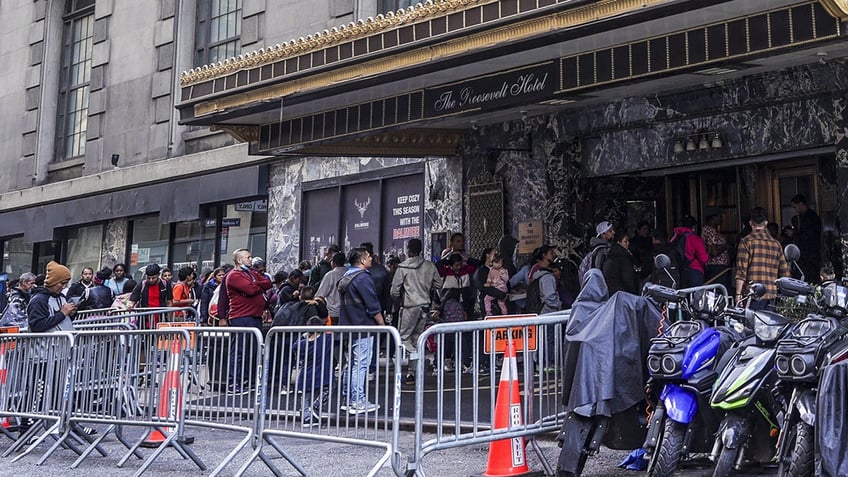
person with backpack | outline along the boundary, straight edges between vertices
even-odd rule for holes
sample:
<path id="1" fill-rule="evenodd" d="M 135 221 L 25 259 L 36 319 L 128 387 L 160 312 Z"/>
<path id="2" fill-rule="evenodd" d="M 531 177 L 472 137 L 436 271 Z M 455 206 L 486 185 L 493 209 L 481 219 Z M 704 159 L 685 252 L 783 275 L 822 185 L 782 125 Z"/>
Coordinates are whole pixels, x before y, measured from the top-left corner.
<path id="1" fill-rule="evenodd" d="M 114 301 L 115 297 L 110 287 L 105 283 L 112 274 L 112 270 L 108 267 L 104 267 L 101 271 L 96 272 L 93 279 L 94 285 L 86 290 L 81 301 L 78 306 L 78 310 L 106 309 L 110 307 Z"/>
<path id="2" fill-rule="evenodd" d="M 596 225 L 596 236 L 590 240 L 590 250 L 583 258 L 578 268 L 578 278 L 581 288 L 582 288 L 586 272 L 590 269 L 596 269 L 603 270 L 603 265 L 611 245 L 610 241 L 612 240 L 615 234 L 615 230 L 611 222 L 607 221 L 602 221 Z"/>
<path id="3" fill-rule="evenodd" d="M 704 281 L 705 266 L 709 258 L 704 241 L 701 237 L 696 234 L 694 230 L 698 223 L 696 219 L 687 214 L 682 217 L 678 227 L 674 228 L 674 235 L 670 241 L 671 244 L 675 246 L 682 259 L 681 270 L 681 288 L 688 288 L 702 285 Z"/>
<path id="4" fill-rule="evenodd" d="M 629 249 L 630 241 L 626 230 L 620 230 L 615 233 L 612 244 L 610 248 L 603 266 L 603 273 L 609 292 L 610 296 L 619 291 L 622 291 L 633 294 L 639 294 L 639 280 L 636 270 L 636 264 L 633 256 Z"/>
<path id="5" fill-rule="evenodd" d="M 217 322 L 217 296 L 215 296 L 215 291 L 221 283 L 228 270 L 222 266 L 213 270 L 206 282 L 202 286 L 200 295 L 199 318 L 198 324 L 213 326 L 213 320 Z"/>
<path id="6" fill-rule="evenodd" d="M 280 307 L 275 314 L 272 327 L 302 327 L 307 325 L 310 321 L 317 320 L 319 324 L 323 325 L 327 323 L 327 309 L 323 301 L 315 299 L 315 288 L 306 285 L 300 292 L 296 301 L 286 303 Z M 287 349 L 290 344 L 289 340 L 276 340 L 274 348 L 271 353 L 270 383 L 279 385 L 280 395 L 284 396 L 290 394 L 291 366 L 291 355 Z"/>
<path id="7" fill-rule="evenodd" d="M 145 279 L 136 285 L 130 297 L 127 305 L 129 309 L 135 309 L 136 307 L 147 308 L 156 308 L 169 307 L 173 306 L 172 292 L 173 294 L 171 282 L 160 278 L 161 267 L 154 263 L 149 265 L 145 269 Z M 158 323 L 159 315 L 154 315 L 151 317 L 143 317 L 144 321 L 139 328 L 143 329 L 155 329 Z"/>
<path id="8" fill-rule="evenodd" d="M 538 270 L 528 290 L 528 303 L 535 307 L 540 307 L 537 313 L 544 314 L 559 311 L 562 306 L 559 290 L 559 283 L 563 262 L 555 260 L 548 263 Z M 537 358 L 541 360 L 540 365 L 545 372 L 552 372 L 556 363 L 555 354 L 555 343 L 556 339 L 555 326 L 549 325 L 545 327 L 545 350 L 544 355 Z M 529 299 L 532 293 L 533 300 Z"/>
<path id="9" fill-rule="evenodd" d="M 330 322 L 331 325 L 339 325 L 340 303 L 341 301 L 337 285 L 340 280 L 347 271 L 345 254 L 338 252 L 332 256 L 331 261 L 333 268 L 327 273 L 323 277 L 316 293 L 316 299 L 324 302 L 327 308 Z"/>

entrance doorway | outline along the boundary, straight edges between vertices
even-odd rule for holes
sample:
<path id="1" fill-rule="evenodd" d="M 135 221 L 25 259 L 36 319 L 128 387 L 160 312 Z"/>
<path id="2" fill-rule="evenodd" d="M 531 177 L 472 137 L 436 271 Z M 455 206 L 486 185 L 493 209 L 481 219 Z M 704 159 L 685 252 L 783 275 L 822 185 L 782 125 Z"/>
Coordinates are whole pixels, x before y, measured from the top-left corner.
<path id="1" fill-rule="evenodd" d="M 775 218 L 781 227 L 788 225 L 798 226 L 796 213 L 790 200 L 798 194 L 805 195 L 810 208 L 821 214 L 818 202 L 819 193 L 816 180 L 817 174 L 817 168 L 815 162 L 801 167 L 781 168 L 773 168 L 771 185 L 773 206 L 769 216 Z"/>

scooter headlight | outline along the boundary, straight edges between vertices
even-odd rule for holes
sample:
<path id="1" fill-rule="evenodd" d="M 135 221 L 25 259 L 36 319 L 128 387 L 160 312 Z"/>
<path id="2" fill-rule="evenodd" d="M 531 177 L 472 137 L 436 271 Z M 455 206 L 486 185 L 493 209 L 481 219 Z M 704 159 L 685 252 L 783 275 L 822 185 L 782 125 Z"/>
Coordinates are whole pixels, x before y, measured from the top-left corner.
<path id="1" fill-rule="evenodd" d="M 649 355 L 647 359 L 647 365 L 649 372 L 653 375 L 661 373 L 662 370 L 661 365 L 661 360 L 659 356 L 655 355 Z"/>
<path id="2" fill-rule="evenodd" d="M 754 333 L 762 342 L 770 342 L 775 340 L 780 336 L 785 324 L 781 323 L 780 324 L 768 323 L 755 316 L 754 321 Z"/>
<path id="3" fill-rule="evenodd" d="M 674 356 L 670 355 L 666 355 L 662 357 L 661 366 L 663 373 L 668 374 L 672 374 L 676 372 L 679 368 L 678 363 Z"/>
<path id="4" fill-rule="evenodd" d="M 799 355 L 793 355 L 790 361 L 791 370 L 793 374 L 797 376 L 801 376 L 807 373 L 807 365 L 804 359 Z"/>
<path id="5" fill-rule="evenodd" d="M 775 360 L 775 366 L 779 374 L 784 375 L 788 375 L 790 372 L 790 358 L 786 356 L 782 355 L 778 355 Z"/>

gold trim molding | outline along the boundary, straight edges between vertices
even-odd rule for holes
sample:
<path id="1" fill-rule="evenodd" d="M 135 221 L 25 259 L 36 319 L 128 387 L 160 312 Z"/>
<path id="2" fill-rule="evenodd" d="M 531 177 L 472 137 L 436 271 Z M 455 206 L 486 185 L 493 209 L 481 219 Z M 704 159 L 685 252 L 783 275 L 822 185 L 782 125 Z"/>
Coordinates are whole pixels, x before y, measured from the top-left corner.
<path id="1" fill-rule="evenodd" d="M 848 21 L 848 1 L 842 0 L 820 0 L 820 2 L 827 11 L 834 17 L 840 20 L 844 21 Z"/>
<path id="2" fill-rule="evenodd" d="M 461 129 L 422 129 L 418 128 L 382 133 L 329 144 L 308 146 L 297 150 L 296 155 L 313 155 L 345 156 L 352 155 L 385 156 L 424 156 L 428 155 L 441 156 L 453 156 L 457 154 L 457 148 L 460 140 L 465 131 Z"/>
<path id="3" fill-rule="evenodd" d="M 275 100 L 292 94 L 315 90 L 359 78 L 378 75 L 384 72 L 406 68 L 500 44 L 589 23 L 643 9 L 651 6 L 667 3 L 668 0 L 602 0 L 577 8 L 497 28 L 396 55 L 364 62 L 262 88 L 252 90 L 196 104 L 194 108 L 194 117 L 200 117 L 240 106 Z"/>
<path id="4" fill-rule="evenodd" d="M 241 125 L 219 124 L 211 125 L 209 130 L 213 132 L 220 131 L 225 132 L 240 142 L 245 143 L 258 142 L 260 135 L 260 127 L 253 125 Z"/>
<path id="5" fill-rule="evenodd" d="M 212 64 L 203 66 L 182 72 L 180 78 L 181 88 L 212 79 L 228 75 L 241 70 L 269 64 L 280 60 L 313 52 L 354 40 L 385 32 L 404 25 L 443 16 L 478 5 L 493 3 L 499 0 L 429 0 L 404 9 L 363 19 L 310 35 L 234 57 Z"/>

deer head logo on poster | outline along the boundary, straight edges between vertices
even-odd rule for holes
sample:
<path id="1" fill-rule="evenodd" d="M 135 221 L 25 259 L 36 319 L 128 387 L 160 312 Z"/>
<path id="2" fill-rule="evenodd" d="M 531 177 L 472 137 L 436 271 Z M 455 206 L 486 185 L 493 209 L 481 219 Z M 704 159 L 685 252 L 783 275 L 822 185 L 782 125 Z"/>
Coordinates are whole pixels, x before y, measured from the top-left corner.
<path id="1" fill-rule="evenodd" d="M 368 197 L 366 201 L 364 203 L 360 203 L 358 199 L 355 199 L 354 202 L 355 205 L 360 214 L 362 220 L 363 218 L 364 220 L 364 215 L 371 201 L 370 197 Z"/>

